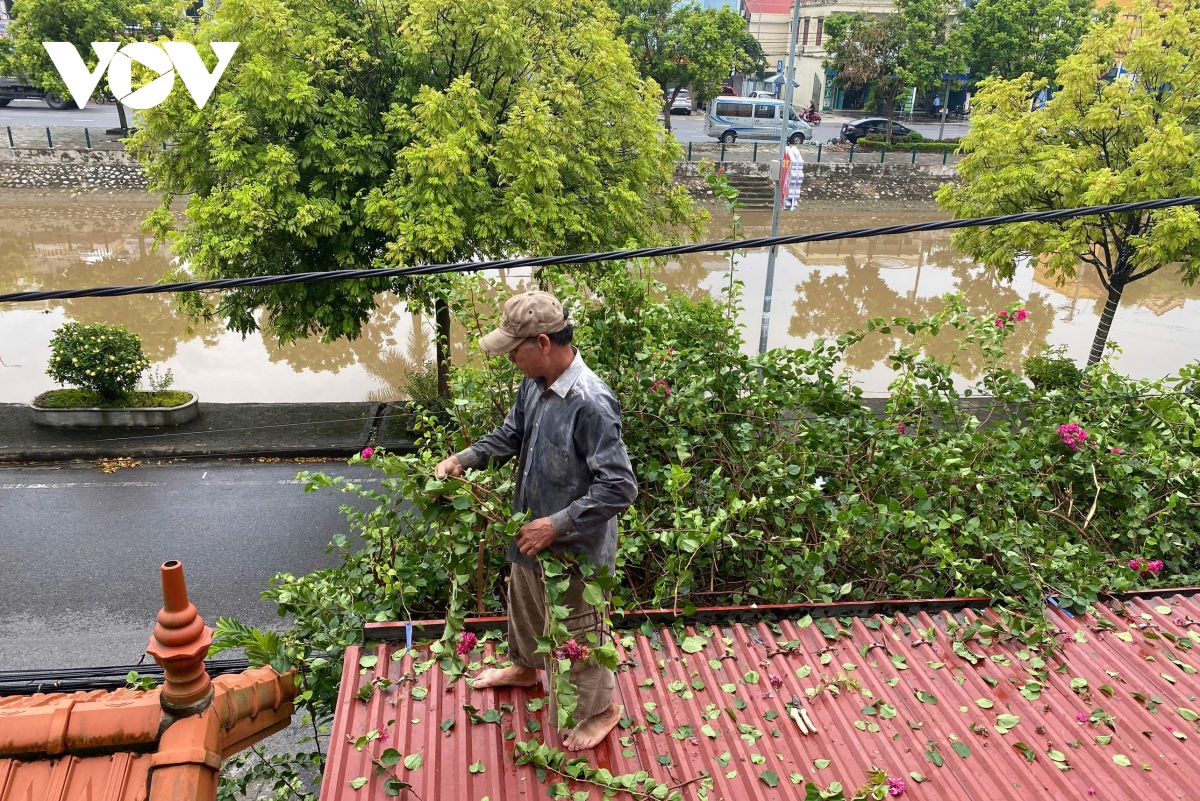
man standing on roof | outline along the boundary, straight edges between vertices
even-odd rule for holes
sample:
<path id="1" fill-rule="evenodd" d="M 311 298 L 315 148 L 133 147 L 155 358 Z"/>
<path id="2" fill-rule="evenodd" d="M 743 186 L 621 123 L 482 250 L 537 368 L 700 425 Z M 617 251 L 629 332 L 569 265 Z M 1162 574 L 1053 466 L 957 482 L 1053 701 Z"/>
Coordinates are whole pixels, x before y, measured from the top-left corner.
<path id="1" fill-rule="evenodd" d="M 514 405 L 502 424 L 464 450 L 437 464 L 437 477 L 460 476 L 465 470 L 518 457 L 514 511 L 530 510 L 531 518 L 508 548 L 507 560 L 511 563 L 508 596 L 508 652 L 513 666 L 482 671 L 474 680 L 474 688 L 536 685 L 537 671 L 551 668 L 545 654 L 537 654 L 535 638 L 544 634 L 546 619 L 544 580 L 536 555 L 545 549 L 587 557 L 595 567 L 615 569 L 618 518 L 637 498 L 637 482 L 623 441 L 620 409 L 614 393 L 585 363 L 572 342 L 573 328 L 560 302 L 548 292 L 532 291 L 512 296 L 505 304 L 501 326 L 479 340 L 481 349 L 490 357 L 506 355 L 524 374 Z M 621 711 L 614 698 L 615 678 L 612 671 L 586 659 L 573 664 L 570 677 L 577 690 L 576 726 L 563 737 L 564 746 L 573 751 L 589 749 L 601 742 L 618 722 Z M 584 581 L 575 573 L 564 603 L 573 611 L 565 623 L 570 634 L 582 640 L 588 632 L 599 634 L 601 643 L 610 635 L 598 611 L 582 599 Z"/>

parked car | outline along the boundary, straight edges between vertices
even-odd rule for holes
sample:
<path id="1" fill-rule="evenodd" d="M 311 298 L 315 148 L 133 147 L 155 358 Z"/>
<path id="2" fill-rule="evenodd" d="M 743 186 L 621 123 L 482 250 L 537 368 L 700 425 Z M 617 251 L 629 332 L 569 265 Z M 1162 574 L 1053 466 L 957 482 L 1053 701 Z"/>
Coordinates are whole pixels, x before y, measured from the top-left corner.
<path id="1" fill-rule="evenodd" d="M 777 99 L 773 91 L 757 90 L 750 93 L 748 97 L 754 98 Z"/>
<path id="2" fill-rule="evenodd" d="M 671 104 L 671 114 L 680 114 L 691 115 L 692 111 L 692 101 L 688 92 L 681 92 Z"/>
<path id="3" fill-rule="evenodd" d="M 887 120 L 883 118 L 866 118 L 850 123 L 843 124 L 841 130 L 841 136 L 851 143 L 855 143 L 861 137 L 872 134 L 883 135 L 887 133 Z M 893 140 L 905 137 L 912 130 L 902 124 L 892 121 L 892 134 Z"/>
<path id="4" fill-rule="evenodd" d="M 723 85 L 720 91 L 718 96 L 731 96 L 729 97 L 737 96 L 735 91 L 732 86 L 728 85 Z"/>
<path id="5" fill-rule="evenodd" d="M 13 99 L 33 99 L 44 100 L 51 109 L 58 110 L 66 109 L 71 105 L 69 101 L 57 95 L 45 92 L 16 77 L 0 76 L 0 108 L 7 106 Z"/>
<path id="6" fill-rule="evenodd" d="M 736 142 L 739 138 L 754 139 L 778 140 L 781 133 L 783 102 L 775 99 L 740 97 L 718 97 L 711 105 L 705 120 L 705 134 L 728 144 Z M 812 128 L 802 120 L 793 107 L 788 118 L 788 143 L 799 144 L 813 137 Z"/>

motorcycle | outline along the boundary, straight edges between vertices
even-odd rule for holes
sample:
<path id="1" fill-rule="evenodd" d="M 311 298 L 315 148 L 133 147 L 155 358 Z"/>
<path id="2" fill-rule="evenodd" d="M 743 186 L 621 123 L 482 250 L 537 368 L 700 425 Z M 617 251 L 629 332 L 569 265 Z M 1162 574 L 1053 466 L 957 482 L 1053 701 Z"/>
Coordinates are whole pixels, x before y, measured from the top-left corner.
<path id="1" fill-rule="evenodd" d="M 818 112 L 807 109 L 803 109 L 801 112 L 801 118 L 810 125 L 815 127 L 821 125 L 821 116 Z"/>

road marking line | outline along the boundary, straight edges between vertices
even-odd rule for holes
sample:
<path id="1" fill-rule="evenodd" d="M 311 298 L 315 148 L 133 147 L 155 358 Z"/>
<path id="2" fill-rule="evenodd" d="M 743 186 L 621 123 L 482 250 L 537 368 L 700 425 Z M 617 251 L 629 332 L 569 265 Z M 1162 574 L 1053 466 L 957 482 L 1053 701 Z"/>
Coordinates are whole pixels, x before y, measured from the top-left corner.
<path id="1" fill-rule="evenodd" d="M 63 483 L 4 484 L 0 484 L 0 490 L 33 489 L 57 489 L 81 487 L 142 487 L 163 486 L 166 482 L 67 482 Z"/>

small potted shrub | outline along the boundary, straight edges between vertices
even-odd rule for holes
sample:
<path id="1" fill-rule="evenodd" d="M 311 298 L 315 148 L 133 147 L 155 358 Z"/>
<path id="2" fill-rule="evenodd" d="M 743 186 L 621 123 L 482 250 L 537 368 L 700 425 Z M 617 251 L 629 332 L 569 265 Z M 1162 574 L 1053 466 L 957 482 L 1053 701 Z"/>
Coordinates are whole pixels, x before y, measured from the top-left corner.
<path id="1" fill-rule="evenodd" d="M 1024 375 L 1038 391 L 1067 390 L 1078 390 L 1083 379 L 1083 373 L 1070 358 L 1065 357 L 1065 348 L 1060 347 L 1047 350 L 1041 355 L 1030 357 L 1023 362 Z"/>
<path id="2" fill-rule="evenodd" d="M 52 354 L 46 374 L 67 388 L 44 393 L 33 400 L 34 422 L 38 425 L 60 428 L 179 425 L 195 418 L 198 409 L 197 398 L 190 392 L 168 389 L 174 378 L 169 370 L 164 375 L 152 374 L 148 390 L 138 390 L 138 383 L 151 364 L 143 351 L 140 338 L 123 327 L 100 324 L 87 325 L 71 322 L 56 330 L 51 342 Z"/>

